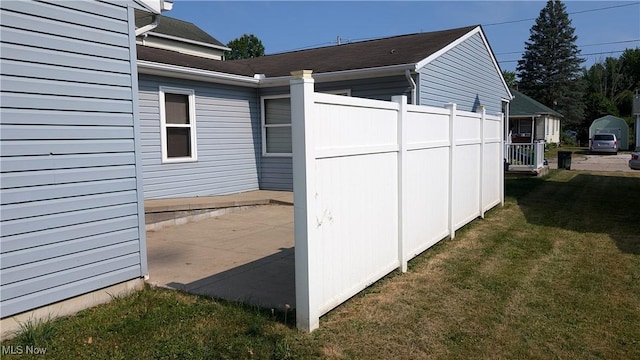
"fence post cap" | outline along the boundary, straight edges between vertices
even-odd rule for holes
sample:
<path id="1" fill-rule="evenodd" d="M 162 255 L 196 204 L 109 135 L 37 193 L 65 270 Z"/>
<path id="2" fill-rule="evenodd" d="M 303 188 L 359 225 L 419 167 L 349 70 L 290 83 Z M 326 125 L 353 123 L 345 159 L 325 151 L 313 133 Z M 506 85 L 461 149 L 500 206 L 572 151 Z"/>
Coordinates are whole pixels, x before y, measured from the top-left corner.
<path id="1" fill-rule="evenodd" d="M 307 79 L 312 78 L 312 70 L 299 70 L 297 71 L 293 71 L 290 73 L 294 79 Z"/>

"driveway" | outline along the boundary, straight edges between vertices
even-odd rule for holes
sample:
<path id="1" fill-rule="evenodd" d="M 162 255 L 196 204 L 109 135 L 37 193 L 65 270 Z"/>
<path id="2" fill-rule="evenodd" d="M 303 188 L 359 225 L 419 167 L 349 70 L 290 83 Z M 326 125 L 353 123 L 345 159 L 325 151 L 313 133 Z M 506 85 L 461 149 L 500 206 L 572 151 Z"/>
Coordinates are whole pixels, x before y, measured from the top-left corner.
<path id="1" fill-rule="evenodd" d="M 630 158 L 630 154 L 605 155 L 595 154 L 581 154 L 573 153 L 571 161 L 571 170 L 596 171 L 619 171 L 628 172 L 639 171 L 630 169 L 628 165 L 628 162 Z M 557 159 L 549 159 L 549 169 L 557 169 Z"/>
<path id="2" fill-rule="evenodd" d="M 283 205 L 265 205 L 181 225 L 147 231 L 147 254 L 149 273 L 149 284 L 183 290 L 187 292 L 270 307 L 285 308 L 287 304 L 294 308 L 295 297 L 294 276 L 294 265 L 293 206 Z"/>

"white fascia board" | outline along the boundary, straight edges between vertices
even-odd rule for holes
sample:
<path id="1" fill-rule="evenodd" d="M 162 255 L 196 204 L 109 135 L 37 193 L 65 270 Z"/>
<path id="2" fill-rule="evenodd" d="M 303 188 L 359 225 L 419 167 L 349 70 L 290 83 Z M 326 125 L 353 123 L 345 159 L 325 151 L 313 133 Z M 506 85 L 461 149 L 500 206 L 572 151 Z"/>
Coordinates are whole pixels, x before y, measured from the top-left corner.
<path id="1" fill-rule="evenodd" d="M 150 12 L 157 14 L 159 14 L 165 11 L 171 10 L 174 4 L 170 1 L 160 0 L 133 0 L 137 3 Z"/>
<path id="2" fill-rule="evenodd" d="M 137 60 L 138 73 L 144 74 L 184 79 L 198 81 L 249 87 L 258 88 L 259 80 L 252 77 L 245 76 L 226 73 L 207 70 L 197 69 L 179 66 L 152 62 L 141 60 Z"/>
<path id="3" fill-rule="evenodd" d="M 176 41 L 181 42 L 192 44 L 204 47 L 212 48 L 225 51 L 230 51 L 233 49 L 223 46 L 216 45 L 197 41 L 174 36 L 163 34 L 151 31 L 146 34 L 160 38 L 164 38 Z"/>
<path id="4" fill-rule="evenodd" d="M 373 68 L 369 68 L 349 70 L 321 73 L 314 73 L 313 77 L 316 83 L 339 81 L 367 78 L 371 78 L 398 75 L 404 75 L 407 69 L 412 70 L 414 69 L 414 64 L 403 64 L 399 65 L 395 65 Z M 261 79 L 259 87 L 269 87 L 289 85 L 289 81 L 293 78 L 291 76 L 267 77 Z"/>
<path id="5" fill-rule="evenodd" d="M 415 64 L 415 70 L 416 72 L 434 60 L 453 48 L 457 46 L 471 37 L 479 33 L 486 49 L 490 56 L 496 71 L 500 77 L 502 83 L 511 101 L 514 98 L 508 87 L 500 70 L 499 66 L 483 31 L 481 27 L 477 26 L 466 34 L 457 39 L 453 42 L 436 52 L 424 59 Z"/>

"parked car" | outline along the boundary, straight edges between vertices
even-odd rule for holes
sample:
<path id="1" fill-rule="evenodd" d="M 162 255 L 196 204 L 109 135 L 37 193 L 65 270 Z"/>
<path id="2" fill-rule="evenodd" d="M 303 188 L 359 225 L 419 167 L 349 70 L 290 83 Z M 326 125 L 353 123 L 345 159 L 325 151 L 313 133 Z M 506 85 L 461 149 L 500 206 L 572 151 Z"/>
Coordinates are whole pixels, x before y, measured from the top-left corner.
<path id="1" fill-rule="evenodd" d="M 631 154 L 631 158 L 629 161 L 629 167 L 632 169 L 640 170 L 640 153 L 638 152 L 634 152 L 632 153 Z"/>
<path id="2" fill-rule="evenodd" d="M 615 134 L 607 133 L 601 133 L 599 134 L 595 134 L 590 141 L 590 152 L 597 153 L 610 153 L 617 154 L 618 150 L 618 142 Z"/>

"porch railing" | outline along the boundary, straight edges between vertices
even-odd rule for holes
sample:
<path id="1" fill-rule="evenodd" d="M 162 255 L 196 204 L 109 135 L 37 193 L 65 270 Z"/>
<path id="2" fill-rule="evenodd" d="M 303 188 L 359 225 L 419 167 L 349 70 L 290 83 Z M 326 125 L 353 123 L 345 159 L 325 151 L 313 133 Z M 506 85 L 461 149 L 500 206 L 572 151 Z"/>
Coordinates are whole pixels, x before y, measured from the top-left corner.
<path id="1" fill-rule="evenodd" d="M 505 144 L 505 158 L 508 164 L 510 170 L 529 170 L 534 171 L 540 168 L 544 165 L 544 156 L 545 142 L 543 141 L 525 144 L 521 143 L 511 143 Z"/>

